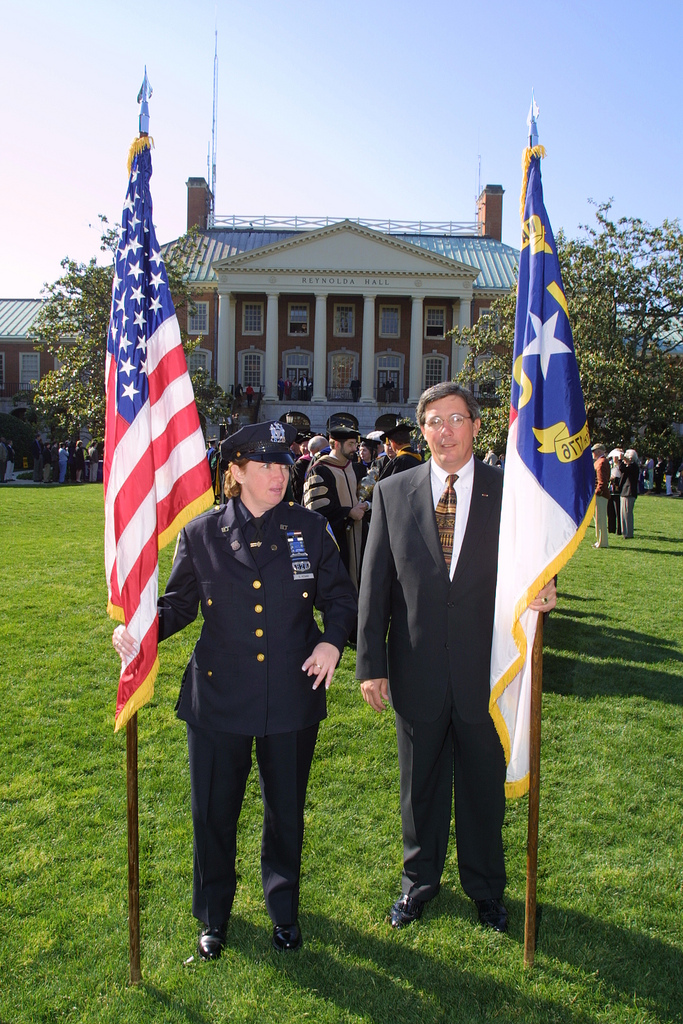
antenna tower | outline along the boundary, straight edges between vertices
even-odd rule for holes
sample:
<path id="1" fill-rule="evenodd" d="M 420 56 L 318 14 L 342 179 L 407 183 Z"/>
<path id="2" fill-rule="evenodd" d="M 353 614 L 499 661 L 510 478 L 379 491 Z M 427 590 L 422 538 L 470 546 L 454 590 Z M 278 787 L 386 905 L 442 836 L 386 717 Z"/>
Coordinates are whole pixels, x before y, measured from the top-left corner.
<path id="1" fill-rule="evenodd" d="M 211 202 L 208 220 L 209 227 L 213 227 L 215 220 L 216 173 L 217 126 L 218 86 L 218 65 L 217 42 L 217 26 L 215 32 L 215 46 L 214 63 L 213 86 L 213 105 L 212 128 L 211 153 Z"/>

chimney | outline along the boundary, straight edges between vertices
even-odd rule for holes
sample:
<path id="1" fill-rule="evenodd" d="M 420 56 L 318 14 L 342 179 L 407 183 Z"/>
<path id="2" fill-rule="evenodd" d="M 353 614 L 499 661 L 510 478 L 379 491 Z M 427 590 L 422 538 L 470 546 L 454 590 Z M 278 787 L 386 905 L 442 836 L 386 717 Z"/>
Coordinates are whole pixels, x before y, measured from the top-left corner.
<path id="1" fill-rule="evenodd" d="M 205 231 L 207 227 L 211 204 L 212 195 L 205 178 L 192 177 L 187 180 L 187 231 L 196 226 Z"/>
<path id="2" fill-rule="evenodd" d="M 486 185 L 477 201 L 477 215 L 478 223 L 483 225 L 483 235 L 502 242 L 502 207 L 504 188 L 499 185 Z"/>

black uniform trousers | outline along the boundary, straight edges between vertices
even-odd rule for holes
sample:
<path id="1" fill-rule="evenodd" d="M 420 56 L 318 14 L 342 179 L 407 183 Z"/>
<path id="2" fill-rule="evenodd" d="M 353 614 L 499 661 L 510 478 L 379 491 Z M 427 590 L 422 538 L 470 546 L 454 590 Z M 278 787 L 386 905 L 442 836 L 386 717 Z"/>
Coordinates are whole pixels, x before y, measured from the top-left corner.
<path id="1" fill-rule="evenodd" d="M 455 792 L 455 825 L 459 875 L 465 894 L 476 900 L 502 897 L 506 880 L 501 829 L 505 811 L 505 764 L 504 753 L 492 719 L 474 724 L 463 721 L 457 713 L 449 686 L 443 710 L 434 722 L 409 722 L 396 713 L 404 855 L 402 892 L 423 901 L 431 899 L 438 891 L 447 853 L 454 788 Z"/>
<path id="2" fill-rule="evenodd" d="M 193 881 L 193 915 L 208 926 L 219 926 L 228 921 L 236 888 L 236 830 L 252 759 L 253 736 L 201 729 L 187 724 L 194 840 Z M 307 784 L 318 733 L 318 723 L 305 729 L 255 738 L 260 784 L 264 807 L 261 861 L 263 891 L 267 910 L 274 925 L 288 925 L 295 922 L 298 914 L 300 868 L 304 826 L 304 807 Z"/>

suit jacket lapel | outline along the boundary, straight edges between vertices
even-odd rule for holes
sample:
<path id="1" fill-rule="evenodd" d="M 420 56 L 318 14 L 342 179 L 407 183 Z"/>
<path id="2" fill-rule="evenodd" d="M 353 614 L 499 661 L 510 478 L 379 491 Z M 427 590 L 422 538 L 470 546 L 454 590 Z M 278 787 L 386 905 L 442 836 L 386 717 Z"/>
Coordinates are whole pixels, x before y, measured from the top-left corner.
<path id="1" fill-rule="evenodd" d="M 412 486 L 407 495 L 408 504 L 416 521 L 418 532 L 417 536 L 421 536 L 435 562 L 447 576 L 447 571 L 442 547 L 436 523 L 431 483 L 431 474 L 429 460 L 412 473 Z"/>
<path id="2" fill-rule="evenodd" d="M 468 520 L 461 549 L 451 585 L 455 585 L 467 566 L 472 557 L 476 557 L 480 542 L 493 509 L 494 503 L 487 492 L 487 488 L 482 485 L 478 468 L 478 463 L 475 458 L 473 485 Z"/>

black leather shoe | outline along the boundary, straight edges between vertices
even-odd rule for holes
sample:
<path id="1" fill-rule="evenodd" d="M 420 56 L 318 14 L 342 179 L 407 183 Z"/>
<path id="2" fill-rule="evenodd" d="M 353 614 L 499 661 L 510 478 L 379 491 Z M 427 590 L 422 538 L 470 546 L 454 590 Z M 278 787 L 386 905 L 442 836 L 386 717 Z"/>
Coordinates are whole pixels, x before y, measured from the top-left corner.
<path id="1" fill-rule="evenodd" d="M 199 957 L 203 960 L 209 960 L 218 959 L 221 955 L 226 939 L 226 923 L 222 926 L 206 927 L 201 931 L 198 942 L 198 951 Z"/>
<path id="2" fill-rule="evenodd" d="M 281 952 L 298 950 L 302 945 L 302 937 L 300 929 L 297 923 L 286 925 L 278 925 L 274 926 L 273 931 L 272 945 L 276 951 Z"/>
<path id="3" fill-rule="evenodd" d="M 390 920 L 392 928 L 399 928 L 409 924 L 421 917 L 425 902 L 404 894 L 392 906 L 390 912 Z"/>
<path id="4" fill-rule="evenodd" d="M 508 919 L 508 912 L 502 900 L 498 899 L 474 900 L 477 907 L 480 923 L 486 927 L 502 933 L 507 931 Z"/>

